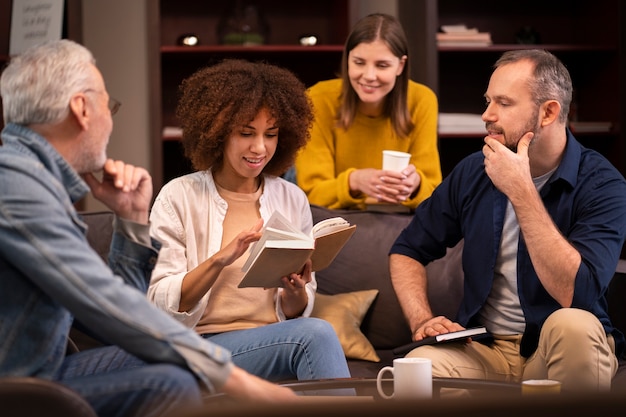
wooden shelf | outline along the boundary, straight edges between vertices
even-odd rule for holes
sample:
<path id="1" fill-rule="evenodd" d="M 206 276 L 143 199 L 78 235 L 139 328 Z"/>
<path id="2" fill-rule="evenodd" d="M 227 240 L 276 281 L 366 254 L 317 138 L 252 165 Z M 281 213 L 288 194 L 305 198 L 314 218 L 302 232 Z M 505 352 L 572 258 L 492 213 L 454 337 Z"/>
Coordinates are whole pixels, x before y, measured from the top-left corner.
<path id="1" fill-rule="evenodd" d="M 253 54 L 276 53 L 304 54 L 315 53 L 337 53 L 341 54 L 343 50 L 343 45 L 318 45 L 312 46 L 290 45 L 265 45 L 253 46 L 219 45 L 180 46 L 165 45 L 167 46 L 161 46 L 161 54 L 165 56 L 169 55 L 190 54 L 206 54 L 210 53 L 231 54 L 249 53 Z"/>
<path id="2" fill-rule="evenodd" d="M 471 46 L 464 47 L 454 46 L 437 46 L 438 52 L 496 52 L 501 53 L 510 50 L 517 50 L 533 48 L 539 48 L 554 52 L 587 52 L 594 53 L 611 52 L 615 53 L 618 49 L 616 44 L 616 46 L 601 44 L 532 44 L 492 44 L 494 45 L 477 47 Z"/>
<path id="3" fill-rule="evenodd" d="M 486 130 L 484 134 L 480 134 L 475 132 L 471 132 L 463 133 L 465 132 L 453 133 L 438 133 L 438 138 L 441 139 L 458 139 L 471 138 L 469 139 L 480 138 L 486 136 Z"/>
<path id="4" fill-rule="evenodd" d="M 487 133 L 463 132 L 457 133 L 439 133 L 437 137 L 441 140 L 453 139 L 455 140 L 462 139 L 481 139 L 485 137 Z M 619 132 L 613 131 L 609 132 L 603 131 L 587 131 L 583 132 L 573 132 L 578 137 L 593 137 L 597 139 L 611 140 L 615 136 L 619 135 Z M 181 142 L 182 136 L 178 135 L 164 135 L 161 139 L 165 142 Z"/>
<path id="5" fill-rule="evenodd" d="M 438 135 L 439 139 L 467 139 L 484 138 L 487 134 L 485 130 L 485 133 L 470 132 L 448 133 L 439 133 Z M 617 136 L 618 136 L 620 132 L 614 130 L 608 131 L 595 131 L 573 132 L 577 137 L 587 136 L 591 136 L 600 139 L 611 140 Z M 171 137 L 167 140 L 176 140 L 176 138 Z"/>

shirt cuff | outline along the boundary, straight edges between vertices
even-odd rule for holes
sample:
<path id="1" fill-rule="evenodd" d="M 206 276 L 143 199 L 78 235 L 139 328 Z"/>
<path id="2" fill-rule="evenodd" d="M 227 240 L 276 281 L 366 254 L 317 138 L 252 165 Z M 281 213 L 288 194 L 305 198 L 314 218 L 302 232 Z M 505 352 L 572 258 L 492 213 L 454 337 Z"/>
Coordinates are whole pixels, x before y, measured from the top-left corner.
<path id="1" fill-rule="evenodd" d="M 122 217 L 115 216 L 114 221 L 114 230 L 124 236 L 131 241 L 135 242 L 144 246 L 151 247 L 152 243 L 150 236 L 150 224 L 143 224 L 121 218 Z"/>

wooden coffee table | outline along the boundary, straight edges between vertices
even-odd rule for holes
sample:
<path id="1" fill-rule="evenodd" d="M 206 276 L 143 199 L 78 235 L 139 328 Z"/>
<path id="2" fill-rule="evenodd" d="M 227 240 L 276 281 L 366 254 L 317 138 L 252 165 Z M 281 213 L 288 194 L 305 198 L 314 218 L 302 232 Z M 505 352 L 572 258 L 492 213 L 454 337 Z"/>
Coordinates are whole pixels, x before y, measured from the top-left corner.
<path id="1" fill-rule="evenodd" d="M 335 379 L 292 381 L 283 382 L 279 384 L 288 387 L 301 396 L 303 402 L 320 402 L 331 403 L 356 402 L 374 402 L 387 401 L 380 396 L 377 390 L 375 378 L 345 378 L 341 379 Z M 466 397 L 476 398 L 520 396 L 521 392 L 521 384 L 503 382 L 456 378 L 433 378 L 433 400 L 439 400 L 442 389 L 457 389 L 467 391 Z M 204 401 L 208 404 L 226 404 L 234 402 L 228 396 L 220 394 L 206 396 Z M 390 395 L 393 391 L 393 379 L 382 379 L 382 389 Z"/>
<path id="2" fill-rule="evenodd" d="M 284 384 L 302 394 L 311 393 L 310 389 L 354 389 L 358 395 L 348 398 L 344 397 L 310 396 L 303 396 L 301 401 L 269 404 L 249 403 L 232 401 L 222 404 L 209 402 L 202 408 L 183 413 L 179 409 L 172 417 L 326 417 L 336 416 L 357 417 L 413 417 L 417 416 L 434 417 L 483 417 L 490 416 L 525 417 L 552 417 L 562 415 L 616 417 L 622 417 L 626 406 L 626 397 L 623 392 L 562 393 L 557 395 L 522 396 L 520 384 L 496 383 L 486 381 L 437 379 L 433 380 L 434 398 L 426 400 L 381 400 L 367 394 L 374 392 L 376 383 L 374 379 L 360 379 L 289 382 Z M 478 394 L 449 400 L 447 396 L 438 397 L 438 390 L 458 387 Z"/>
<path id="3" fill-rule="evenodd" d="M 473 379 L 457 378 L 443 378 L 435 377 L 433 380 L 433 398 L 439 398 L 441 393 L 442 389 L 458 389 L 467 391 L 470 396 L 499 396 L 508 395 L 517 396 L 521 394 L 521 387 L 519 383 L 514 383 Z M 382 400 L 377 391 L 375 378 L 347 378 L 343 379 L 318 380 L 285 382 L 280 384 L 289 387 L 297 393 L 305 396 L 309 395 L 313 392 L 322 391 L 331 395 L 334 390 L 354 389 L 356 396 L 365 396 L 373 398 L 375 400 Z M 389 378 L 387 379 L 382 379 L 382 387 L 385 392 L 389 394 L 393 393 L 393 380 Z"/>

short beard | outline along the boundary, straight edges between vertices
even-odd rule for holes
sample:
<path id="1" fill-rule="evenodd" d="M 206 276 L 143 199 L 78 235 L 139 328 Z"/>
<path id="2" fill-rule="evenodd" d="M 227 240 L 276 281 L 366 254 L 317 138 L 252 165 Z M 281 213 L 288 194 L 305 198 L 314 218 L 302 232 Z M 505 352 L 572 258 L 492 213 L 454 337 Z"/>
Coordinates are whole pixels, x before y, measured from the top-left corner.
<path id="1" fill-rule="evenodd" d="M 87 152 L 83 152 L 80 156 L 79 160 L 74 163 L 74 169 L 80 174 L 90 173 L 94 172 L 98 172 L 102 170 L 107 159 L 106 153 L 102 153 L 98 155 L 94 155 Z"/>
<path id="2" fill-rule="evenodd" d="M 509 149 L 515 153 L 517 153 L 518 146 L 519 142 L 524 135 L 528 132 L 533 132 L 533 139 L 537 138 L 541 133 L 541 127 L 538 121 L 538 108 L 528 120 L 526 124 L 519 133 L 515 131 L 515 134 L 519 136 L 514 143 L 509 143 L 507 134 L 503 132 L 505 140 L 505 146 Z"/>

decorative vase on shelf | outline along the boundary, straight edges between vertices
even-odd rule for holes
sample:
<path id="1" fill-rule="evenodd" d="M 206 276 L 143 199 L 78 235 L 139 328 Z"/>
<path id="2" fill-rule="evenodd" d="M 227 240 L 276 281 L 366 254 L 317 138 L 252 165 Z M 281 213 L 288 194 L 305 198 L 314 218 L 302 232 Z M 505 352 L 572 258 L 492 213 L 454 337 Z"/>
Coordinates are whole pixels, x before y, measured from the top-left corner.
<path id="1" fill-rule="evenodd" d="M 261 45 L 267 42 L 267 37 L 269 28 L 257 6 L 253 5 L 242 5 L 242 1 L 236 1 L 234 6 L 231 11 L 223 16 L 218 24 L 218 38 L 221 44 L 228 45 L 241 45 L 248 46 Z"/>

